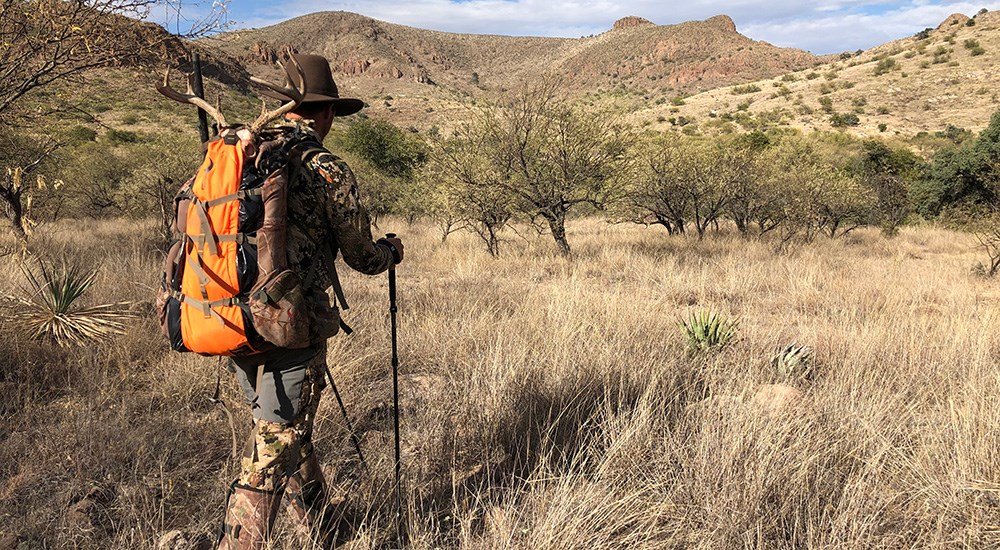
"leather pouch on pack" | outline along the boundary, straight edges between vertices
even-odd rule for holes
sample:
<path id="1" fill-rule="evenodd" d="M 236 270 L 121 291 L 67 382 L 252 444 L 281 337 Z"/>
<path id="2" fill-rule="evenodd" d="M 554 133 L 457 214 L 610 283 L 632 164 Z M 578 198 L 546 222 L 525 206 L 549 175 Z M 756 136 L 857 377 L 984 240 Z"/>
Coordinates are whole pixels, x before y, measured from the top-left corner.
<path id="1" fill-rule="evenodd" d="M 284 270 L 258 284 L 250 293 L 249 304 L 254 326 L 257 332 L 267 341 L 279 347 L 296 349 L 308 347 L 311 343 L 310 336 L 311 315 L 304 297 L 299 276 L 291 270 Z"/>
<path id="2" fill-rule="evenodd" d="M 311 320 L 310 327 L 310 338 L 313 343 L 319 343 L 323 342 L 337 334 L 340 329 L 340 317 L 338 309 L 330 305 L 327 296 L 322 297 L 326 299 L 316 300 L 309 300 L 309 311 Z"/>
<path id="3" fill-rule="evenodd" d="M 165 258 L 161 284 L 156 293 L 155 301 L 155 305 L 162 333 L 169 339 L 171 336 L 168 324 L 168 300 L 170 299 L 172 292 L 176 290 L 175 279 L 178 267 L 179 258 L 183 244 L 181 241 L 176 241 L 170 247 Z"/>
<path id="4" fill-rule="evenodd" d="M 179 238 L 170 245 L 164 259 L 161 284 L 156 293 L 155 304 L 161 331 L 169 340 L 172 336 L 168 323 L 168 302 L 173 292 L 179 290 L 180 264 L 182 249 L 187 241 Z M 190 178 L 182 187 L 173 201 L 174 214 L 170 229 L 176 238 L 180 236 L 180 227 L 186 227 L 187 213 L 190 200 L 181 198 L 182 193 L 189 189 L 194 182 L 194 178 Z"/>

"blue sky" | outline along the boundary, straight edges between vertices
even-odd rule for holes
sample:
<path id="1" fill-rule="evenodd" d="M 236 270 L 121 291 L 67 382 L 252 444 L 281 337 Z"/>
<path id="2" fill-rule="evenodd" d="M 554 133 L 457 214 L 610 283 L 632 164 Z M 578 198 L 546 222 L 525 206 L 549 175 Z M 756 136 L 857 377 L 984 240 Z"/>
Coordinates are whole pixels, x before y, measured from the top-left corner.
<path id="1" fill-rule="evenodd" d="M 690 0 L 676 3 L 659 0 L 626 0 L 614 2 L 603 0 L 383 0 L 361 1 L 305 0 L 230 0 L 228 9 L 231 22 L 237 28 L 266 26 L 300 15 L 323 10 L 341 10 L 359 13 L 382 20 L 421 28 L 453 32 L 515 35 L 577 37 L 606 31 L 620 16 L 637 15 L 663 25 L 727 14 L 734 19 L 740 32 L 754 39 L 767 41 L 783 47 L 796 47 L 822 54 L 866 48 L 910 35 L 926 27 L 934 27 L 952 13 L 960 12 L 971 16 L 982 8 L 1000 10 L 1000 0 L 982 2 L 927 0 L 868 2 L 853 0 L 787 0 L 764 2 L 745 0 Z"/>

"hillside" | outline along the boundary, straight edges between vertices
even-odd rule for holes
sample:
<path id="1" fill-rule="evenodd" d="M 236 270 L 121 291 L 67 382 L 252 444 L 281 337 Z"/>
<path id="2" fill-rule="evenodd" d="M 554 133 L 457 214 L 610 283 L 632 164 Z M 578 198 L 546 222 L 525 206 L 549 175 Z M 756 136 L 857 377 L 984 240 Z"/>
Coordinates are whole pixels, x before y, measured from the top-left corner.
<path id="1" fill-rule="evenodd" d="M 294 51 L 320 53 L 331 59 L 342 93 L 353 93 L 370 101 L 373 114 L 386 116 L 403 124 L 427 127 L 432 123 L 447 126 L 470 96 L 493 92 L 548 73 L 562 77 L 567 88 L 577 94 L 605 94 L 624 91 L 646 99 L 701 91 L 814 66 L 821 60 L 802 50 L 780 48 L 739 35 L 732 20 L 726 16 L 662 27 L 637 17 L 623 18 L 604 34 L 576 39 L 453 34 L 397 25 L 346 12 L 320 12 L 264 28 L 226 33 L 208 42 L 247 64 L 252 73 L 268 73 L 274 62 Z"/>
<path id="2" fill-rule="evenodd" d="M 1000 75 L 995 68 L 1000 52 L 1000 13 L 982 12 L 972 18 L 959 14 L 952 15 L 935 28 L 861 52 L 843 54 L 835 61 L 810 69 L 796 71 L 731 87 L 722 87 L 667 104 L 655 105 L 631 114 L 632 121 L 659 129 L 672 129 L 690 132 L 722 132 L 766 126 L 784 125 L 805 130 L 830 130 L 837 121 L 842 129 L 860 135 L 911 135 L 945 130 L 950 125 L 977 131 L 985 127 L 991 113 L 1000 106 L 997 90 L 1000 85 Z"/>
<path id="3" fill-rule="evenodd" d="M 397 25 L 346 12 L 320 12 L 263 28 L 225 33 L 193 44 L 166 41 L 163 54 L 185 68 L 192 48 L 204 56 L 209 97 L 222 96 L 224 109 L 241 118 L 251 117 L 259 104 L 247 85 L 250 74 L 279 79 L 277 64 L 292 52 L 319 52 L 332 60 L 342 95 L 363 98 L 369 105 L 365 114 L 421 131 L 447 131 L 469 116 L 470 105 L 547 73 L 560 77 L 567 92 L 587 105 L 620 113 L 638 126 L 667 131 L 708 134 L 783 126 L 805 130 L 839 128 L 860 135 L 907 135 L 945 131 L 950 126 L 981 130 L 996 107 L 1000 74 L 993 69 L 1000 47 L 1000 13 L 979 13 L 973 19 L 960 15 L 949 17 L 940 27 L 867 50 L 820 58 L 803 51 L 779 48 L 741 35 L 727 15 L 664 27 L 637 17 L 626 17 L 600 35 L 573 39 L 454 34 Z M 141 67 L 101 69 L 83 89 L 70 82 L 38 97 L 43 101 L 73 101 L 107 126 L 138 118 L 133 129 L 154 131 L 166 124 L 188 128 L 192 109 L 169 104 L 152 90 L 157 75 Z M 124 106 L 116 97 L 127 96 Z"/>

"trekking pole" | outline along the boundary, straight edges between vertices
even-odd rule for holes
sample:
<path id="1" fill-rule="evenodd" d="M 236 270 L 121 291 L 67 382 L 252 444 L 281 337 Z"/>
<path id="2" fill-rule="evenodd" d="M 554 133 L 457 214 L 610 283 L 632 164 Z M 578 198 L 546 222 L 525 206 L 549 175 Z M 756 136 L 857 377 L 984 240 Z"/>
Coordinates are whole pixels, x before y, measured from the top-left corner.
<path id="1" fill-rule="evenodd" d="M 342 398 L 336 384 L 328 367 L 325 367 L 325 371 L 335 397 L 337 401 L 354 446 L 361 462 L 365 469 L 370 470 L 362 452 L 359 439 L 351 423 Z"/>
<path id="2" fill-rule="evenodd" d="M 391 331 L 391 343 L 392 355 L 391 360 L 393 383 L 393 405 L 395 448 L 395 486 L 397 533 L 402 538 L 405 532 L 404 527 L 401 487 L 401 458 L 399 406 L 398 371 L 399 364 L 397 348 L 397 316 L 395 263 L 388 269 Z M 395 233 L 388 233 L 385 238 L 390 239 L 396 238 Z"/>

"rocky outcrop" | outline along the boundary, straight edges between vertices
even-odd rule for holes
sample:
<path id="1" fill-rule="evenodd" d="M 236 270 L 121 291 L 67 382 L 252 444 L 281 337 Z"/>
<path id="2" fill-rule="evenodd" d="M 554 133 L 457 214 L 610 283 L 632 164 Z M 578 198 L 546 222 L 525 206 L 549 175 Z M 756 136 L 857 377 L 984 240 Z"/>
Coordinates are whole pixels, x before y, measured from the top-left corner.
<path id="1" fill-rule="evenodd" d="M 654 23 L 644 18 L 636 16 L 627 16 L 616 21 L 611 30 L 619 30 L 649 26 L 654 26 Z"/>
<path id="2" fill-rule="evenodd" d="M 972 18 L 960 13 L 955 13 L 946 18 L 937 28 L 937 30 L 947 29 L 949 27 L 963 25 Z"/>
<path id="3" fill-rule="evenodd" d="M 737 32 L 737 28 L 735 23 L 732 18 L 726 15 L 719 15 L 708 19 L 706 22 L 713 25 L 726 32 Z"/>
<path id="4" fill-rule="evenodd" d="M 418 65 L 414 71 L 414 81 L 421 84 L 433 85 L 434 83 L 430 76 L 429 72 L 423 67 Z"/>
<path id="5" fill-rule="evenodd" d="M 342 64 L 341 69 L 342 73 L 353 76 L 358 76 L 364 74 L 371 66 L 374 60 L 366 59 L 349 59 Z"/>
<path id="6" fill-rule="evenodd" d="M 271 65 L 270 64 L 287 61 L 294 54 L 299 53 L 298 49 L 286 44 L 284 45 L 274 45 L 267 42 L 260 41 L 252 44 L 245 58 L 248 62 Z"/>

